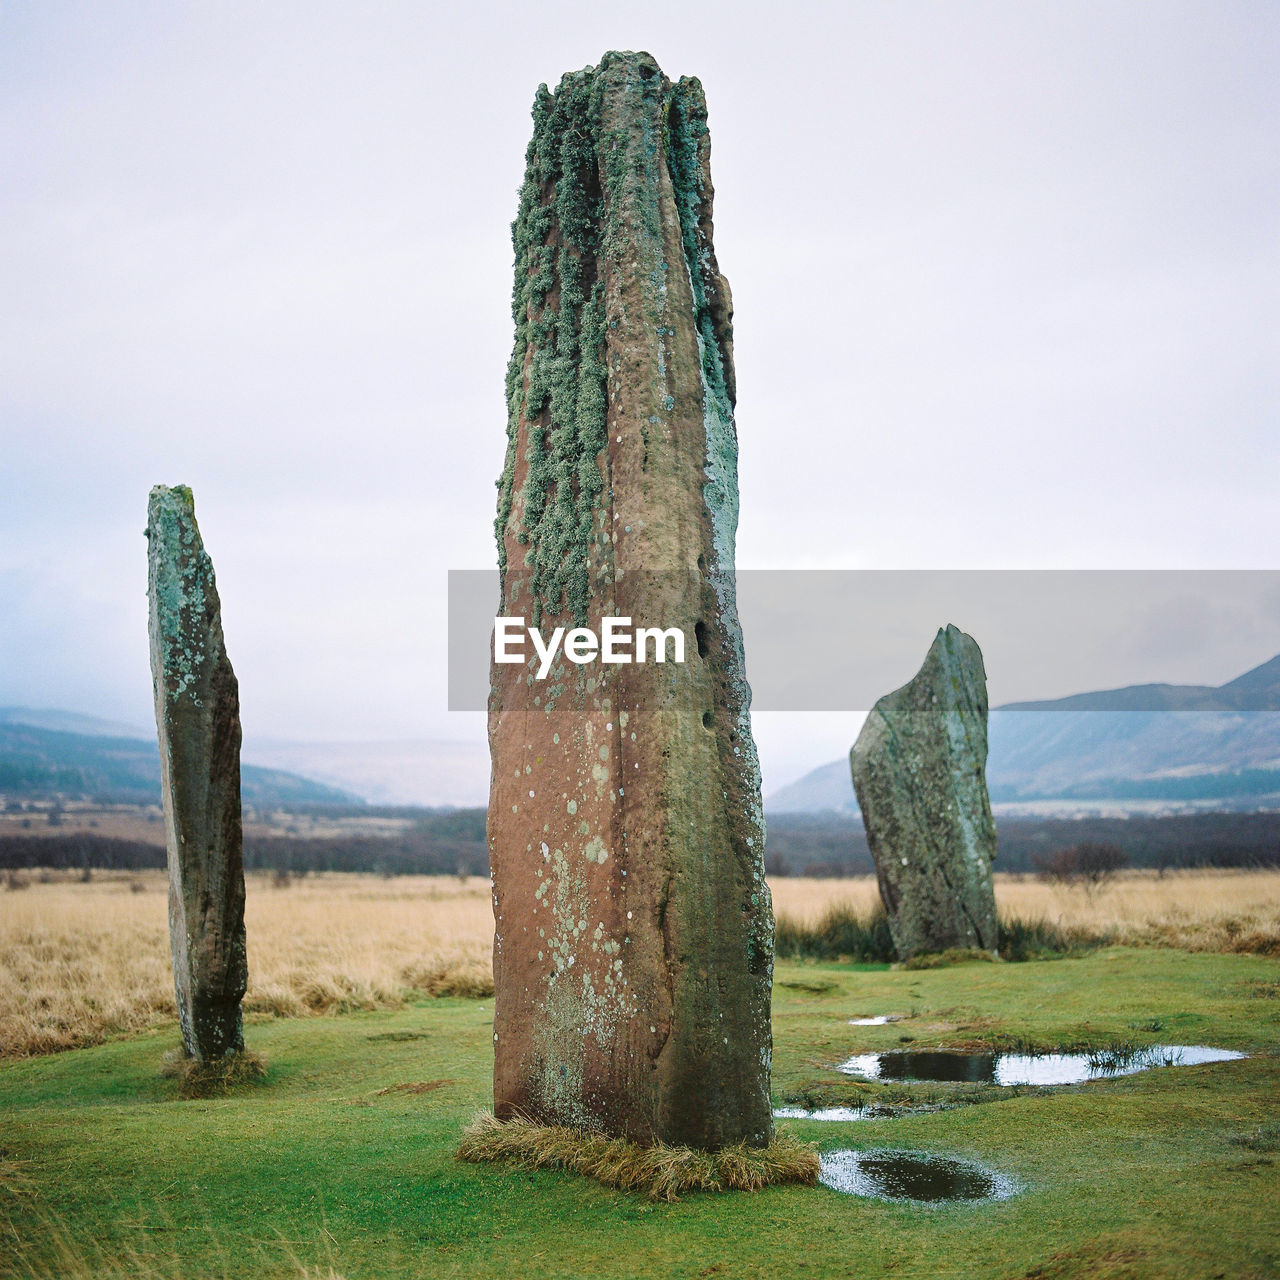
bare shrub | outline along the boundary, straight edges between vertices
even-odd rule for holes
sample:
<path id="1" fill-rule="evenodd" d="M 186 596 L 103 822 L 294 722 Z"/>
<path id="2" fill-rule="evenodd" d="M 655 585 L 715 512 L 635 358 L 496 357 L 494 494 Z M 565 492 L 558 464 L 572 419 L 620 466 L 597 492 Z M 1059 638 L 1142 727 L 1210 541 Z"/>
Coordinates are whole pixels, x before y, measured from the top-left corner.
<path id="1" fill-rule="evenodd" d="M 1077 874 L 1086 884 L 1097 887 L 1114 879 L 1118 873 L 1128 865 L 1128 858 L 1121 847 L 1113 843 L 1095 842 L 1083 842 L 1075 846 L 1077 859 Z"/>
<path id="2" fill-rule="evenodd" d="M 1111 881 L 1128 865 L 1128 858 L 1121 847 L 1113 843 L 1085 841 L 1055 851 L 1047 856 L 1033 858 L 1042 879 L 1068 885 L 1083 887 L 1087 893 L 1092 893 Z"/>

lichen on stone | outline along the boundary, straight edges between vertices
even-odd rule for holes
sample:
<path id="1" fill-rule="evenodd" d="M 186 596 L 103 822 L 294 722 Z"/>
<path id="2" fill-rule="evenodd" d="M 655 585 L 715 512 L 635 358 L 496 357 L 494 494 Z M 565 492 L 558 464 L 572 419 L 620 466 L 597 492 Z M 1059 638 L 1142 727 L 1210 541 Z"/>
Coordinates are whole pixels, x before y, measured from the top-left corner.
<path id="1" fill-rule="evenodd" d="M 597 165 L 599 107 L 593 68 L 565 75 L 554 95 L 541 85 L 533 109 L 534 132 L 526 154 L 526 174 L 513 233 L 515 264 L 513 311 L 516 333 L 507 376 L 508 444 L 495 523 L 505 600 L 510 604 L 527 582 L 531 623 L 538 626 L 543 613 L 569 612 L 580 625 L 586 625 L 590 558 L 595 539 L 595 514 L 604 498 L 607 402 L 604 359 L 604 300 L 597 270 L 601 215 L 601 191 Z M 507 584 L 507 534 L 514 527 L 516 543 L 527 547 L 522 572 Z M 517 456 L 522 427 L 526 441 L 524 459 Z M 522 461 L 525 479 L 516 493 L 516 474 Z"/>
<path id="2" fill-rule="evenodd" d="M 200 542 L 192 492 L 187 486 L 157 486 L 150 492 L 147 535 L 156 545 L 154 584 L 153 588 L 157 638 L 165 671 L 171 676 L 166 695 L 174 701 L 185 696 L 194 697 L 200 669 L 207 660 L 205 618 L 214 581 L 212 565 Z"/>

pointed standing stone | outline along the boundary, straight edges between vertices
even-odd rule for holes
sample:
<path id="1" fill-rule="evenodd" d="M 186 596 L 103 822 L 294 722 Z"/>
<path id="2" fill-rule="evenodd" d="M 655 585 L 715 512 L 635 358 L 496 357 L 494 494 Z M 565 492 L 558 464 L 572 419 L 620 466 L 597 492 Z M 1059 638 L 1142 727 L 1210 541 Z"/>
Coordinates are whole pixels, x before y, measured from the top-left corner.
<path id="1" fill-rule="evenodd" d="M 243 1050 L 241 1002 L 247 984 L 239 756 L 241 740 L 237 682 L 224 648 L 219 602 L 212 565 L 204 550 L 189 488 L 157 486 L 151 490 L 148 509 L 149 633 L 168 854 L 170 939 L 180 1025 L 186 1053 L 204 1063 Z"/>
<path id="2" fill-rule="evenodd" d="M 894 942 L 900 958 L 957 947 L 996 951 L 998 941 L 991 864 L 996 854 L 996 835 L 986 782 L 988 700 L 982 654 L 975 640 L 952 625 L 939 632 L 920 671 L 911 682 L 876 702 L 850 754 L 853 781 Z"/>
<path id="3" fill-rule="evenodd" d="M 554 95 L 540 87 L 514 239 L 516 341 L 508 375 L 508 447 L 496 522 L 502 580 L 502 612 L 543 628 L 599 625 L 603 615 L 630 618 L 634 627 L 679 627 L 686 637 L 686 662 L 575 665 L 561 656 L 545 682 L 528 666 L 494 664 L 489 722 L 492 774 L 488 827 L 495 903 L 495 1112 L 712 1150 L 741 1140 L 761 1147 L 771 1140 L 770 1074 L 773 915 L 763 867 L 764 828 L 735 593 L 734 550 L 738 505 L 730 297 L 713 252 L 706 103 L 698 80 L 668 81 L 649 54 L 609 53 L 597 67 L 564 76 Z"/>

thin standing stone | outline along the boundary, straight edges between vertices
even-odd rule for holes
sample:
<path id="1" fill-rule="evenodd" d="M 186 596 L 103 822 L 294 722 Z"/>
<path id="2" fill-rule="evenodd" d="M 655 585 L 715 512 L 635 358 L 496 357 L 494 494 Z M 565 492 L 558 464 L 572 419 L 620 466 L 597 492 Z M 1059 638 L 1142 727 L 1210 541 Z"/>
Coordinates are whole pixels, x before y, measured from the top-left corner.
<path id="1" fill-rule="evenodd" d="M 157 486 L 151 490 L 148 509 L 149 627 L 153 687 L 161 761 L 168 861 L 170 940 L 180 1025 L 186 1054 L 204 1063 L 243 1051 L 241 1003 L 247 984 L 239 756 L 241 740 L 237 681 L 226 654 L 213 567 L 203 547 L 190 488 Z"/>

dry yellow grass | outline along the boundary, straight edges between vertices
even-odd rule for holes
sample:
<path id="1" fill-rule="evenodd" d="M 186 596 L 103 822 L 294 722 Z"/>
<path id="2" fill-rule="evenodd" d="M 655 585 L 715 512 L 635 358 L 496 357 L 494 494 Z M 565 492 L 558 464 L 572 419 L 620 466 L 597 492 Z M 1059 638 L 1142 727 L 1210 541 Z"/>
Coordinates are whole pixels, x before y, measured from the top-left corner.
<path id="1" fill-rule="evenodd" d="M 293 1016 L 397 1006 L 411 993 L 477 995 L 491 993 L 492 914 L 487 880 L 415 877 L 384 879 L 371 876 L 327 874 L 293 881 L 288 888 L 274 888 L 266 876 L 249 876 L 246 911 L 250 983 L 244 1006 L 247 1013 Z M 34 880 L 22 892 L 0 891 L 0 1056 L 26 1055 L 96 1043 L 117 1033 L 138 1030 L 176 1017 L 168 944 L 166 881 L 163 872 L 97 875 L 91 883 Z"/>
<path id="2" fill-rule="evenodd" d="M 1046 920 L 1070 930 L 1079 929 L 1131 945 L 1170 945 L 1192 950 L 1280 954 L 1280 871 L 1193 870 L 1165 873 L 1130 870 L 1091 894 L 1079 887 L 1044 882 L 1033 876 L 995 875 L 996 903 L 1001 916 Z M 861 912 L 869 912 L 879 901 L 874 876 L 837 880 L 786 878 L 771 882 L 776 913 L 813 925 L 835 904 L 851 904 Z"/>
<path id="3" fill-rule="evenodd" d="M 246 911 L 251 982 L 244 1006 L 250 1015 L 299 1016 L 396 1006 L 412 993 L 479 995 L 491 993 L 492 918 L 487 880 L 421 877 L 385 878 L 324 873 L 276 889 L 268 876 L 250 876 Z M 171 1021 L 175 1015 L 167 936 L 166 882 L 163 873 L 97 873 L 91 883 L 32 875 L 22 891 L 0 890 L 0 1056 L 27 1055 L 96 1043 L 113 1035 Z M 1280 954 L 1280 871 L 1250 872 L 1210 871 L 1166 874 L 1131 872 L 1094 894 L 1007 875 L 996 876 L 997 901 L 1002 913 L 1110 934 L 1119 942 L 1183 946 L 1190 949 Z M 845 880 L 780 879 L 773 883 L 775 908 L 792 917 L 815 922 L 832 904 L 851 903 L 865 911 L 877 901 L 874 879 L 865 877 Z"/>

